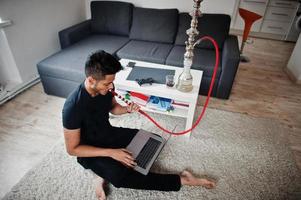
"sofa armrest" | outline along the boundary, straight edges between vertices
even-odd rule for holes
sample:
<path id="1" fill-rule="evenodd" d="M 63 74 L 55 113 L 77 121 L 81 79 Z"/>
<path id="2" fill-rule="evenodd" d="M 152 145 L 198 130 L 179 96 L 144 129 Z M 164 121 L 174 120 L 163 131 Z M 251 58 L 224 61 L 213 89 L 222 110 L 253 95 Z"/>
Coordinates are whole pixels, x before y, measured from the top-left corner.
<path id="1" fill-rule="evenodd" d="M 65 29 L 59 32 L 59 37 L 61 48 L 62 49 L 63 49 L 85 38 L 91 34 L 91 27 L 90 29 L 91 20 L 87 20 L 85 21 L 80 23 Z"/>
<path id="2" fill-rule="evenodd" d="M 222 70 L 219 82 L 217 87 L 217 91 L 216 96 L 223 99 L 228 99 L 230 95 L 233 83 L 238 67 L 240 60 L 240 54 L 237 36 L 229 35 L 225 41 L 224 44 L 222 52 Z"/>

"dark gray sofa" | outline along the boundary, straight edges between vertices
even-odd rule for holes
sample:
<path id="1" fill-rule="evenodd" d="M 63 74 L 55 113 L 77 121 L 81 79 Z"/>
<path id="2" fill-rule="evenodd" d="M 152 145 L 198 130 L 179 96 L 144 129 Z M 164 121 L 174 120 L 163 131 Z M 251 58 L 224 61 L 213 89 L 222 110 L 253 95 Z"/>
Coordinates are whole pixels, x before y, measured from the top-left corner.
<path id="1" fill-rule="evenodd" d="M 67 97 L 70 92 L 80 83 L 84 80 L 84 66 L 88 55 L 97 50 L 102 49 L 110 53 L 119 59 L 125 58 L 183 67 L 183 57 L 185 50 L 185 45 L 184 43 L 187 39 L 186 31 L 190 26 L 190 16 L 186 13 L 178 13 L 178 9 L 152 9 L 135 7 L 132 4 L 124 2 L 95 1 L 91 3 L 91 19 L 63 30 L 59 32 L 59 37 L 62 50 L 48 57 L 37 64 L 38 69 L 44 90 L 48 94 L 63 97 Z M 218 72 L 216 78 L 212 96 L 228 100 L 239 62 L 239 54 L 238 41 L 236 36 L 229 35 L 230 16 L 222 14 L 204 14 L 199 20 L 198 28 L 200 32 L 200 36 L 207 35 L 212 36 L 218 43 L 220 54 L 220 61 Z M 215 56 L 213 46 L 208 42 L 203 42 L 194 49 L 195 56 L 192 68 L 204 71 L 201 85 L 200 94 L 205 95 L 208 93 L 209 84 L 212 76 Z"/>

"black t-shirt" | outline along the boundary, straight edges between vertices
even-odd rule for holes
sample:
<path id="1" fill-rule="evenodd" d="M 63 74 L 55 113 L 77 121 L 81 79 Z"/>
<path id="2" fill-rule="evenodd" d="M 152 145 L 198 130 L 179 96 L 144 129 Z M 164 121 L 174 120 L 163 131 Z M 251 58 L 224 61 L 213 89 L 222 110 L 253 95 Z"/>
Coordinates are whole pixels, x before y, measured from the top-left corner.
<path id="1" fill-rule="evenodd" d="M 102 147 L 106 147 L 110 146 L 110 142 L 114 136 L 111 132 L 112 127 L 109 121 L 109 112 L 112 108 L 112 101 L 113 95 L 109 92 L 105 95 L 100 94 L 94 97 L 90 96 L 85 87 L 84 83 L 82 83 L 67 98 L 63 108 L 62 114 L 63 124 L 64 128 L 69 129 L 81 129 L 81 134 L 80 143 L 95 146 Z"/>

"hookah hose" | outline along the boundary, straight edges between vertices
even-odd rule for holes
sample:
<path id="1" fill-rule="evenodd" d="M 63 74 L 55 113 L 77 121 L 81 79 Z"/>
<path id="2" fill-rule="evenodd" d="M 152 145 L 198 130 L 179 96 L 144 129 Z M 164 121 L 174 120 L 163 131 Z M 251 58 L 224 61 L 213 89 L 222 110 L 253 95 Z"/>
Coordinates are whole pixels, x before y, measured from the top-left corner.
<path id="1" fill-rule="evenodd" d="M 183 135 L 191 131 L 198 125 L 202 118 L 205 113 L 207 107 L 210 99 L 212 90 L 214 85 L 214 81 L 216 76 L 217 71 L 219 62 L 219 53 L 218 46 L 216 42 L 212 37 L 208 36 L 205 36 L 201 38 L 195 43 L 201 42 L 205 40 L 209 40 L 214 45 L 215 51 L 215 62 L 214 71 L 212 76 L 208 93 L 206 100 L 201 113 L 194 124 L 193 124 L 191 128 L 180 132 L 173 132 L 164 128 L 150 116 L 145 112 L 140 109 L 137 111 L 146 117 L 152 122 L 160 129 L 163 131 L 172 135 Z M 111 93 L 115 96 L 116 96 L 123 101 L 128 105 L 132 104 L 123 97 L 112 90 L 110 90 Z"/>

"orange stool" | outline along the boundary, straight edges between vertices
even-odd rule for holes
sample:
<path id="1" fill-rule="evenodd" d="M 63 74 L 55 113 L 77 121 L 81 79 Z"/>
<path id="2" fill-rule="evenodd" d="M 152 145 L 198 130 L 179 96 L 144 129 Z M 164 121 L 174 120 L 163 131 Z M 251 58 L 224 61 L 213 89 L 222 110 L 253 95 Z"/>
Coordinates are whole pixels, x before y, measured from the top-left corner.
<path id="1" fill-rule="evenodd" d="M 243 36 L 241 46 L 240 52 L 241 54 L 241 61 L 244 62 L 249 62 L 249 59 L 245 56 L 243 54 L 243 50 L 253 23 L 263 17 L 253 12 L 246 10 L 242 8 L 239 8 L 239 13 L 242 18 L 243 18 L 244 22 L 245 23 Z"/>

